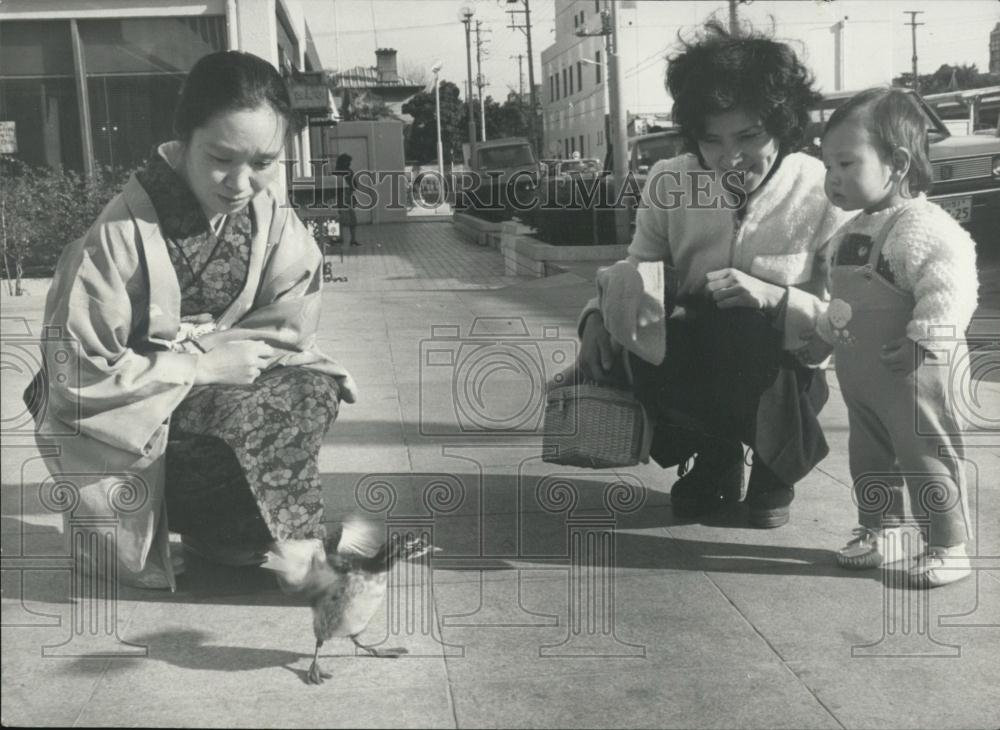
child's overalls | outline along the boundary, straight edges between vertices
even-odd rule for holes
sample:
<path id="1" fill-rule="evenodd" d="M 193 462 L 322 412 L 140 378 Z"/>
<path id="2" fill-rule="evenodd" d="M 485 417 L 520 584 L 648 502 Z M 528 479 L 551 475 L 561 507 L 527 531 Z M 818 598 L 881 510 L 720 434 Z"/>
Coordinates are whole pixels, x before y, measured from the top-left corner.
<path id="1" fill-rule="evenodd" d="M 902 478 L 908 487 L 911 510 L 921 523 L 926 520 L 925 538 L 928 545 L 949 546 L 964 543 L 971 537 L 961 431 L 953 400 L 968 392 L 968 367 L 962 367 L 968 356 L 963 332 L 954 332 L 921 344 L 928 352 L 919 351 L 925 359 L 910 375 L 894 374 L 879 360 L 883 345 L 904 336 L 914 311 L 914 296 L 894 285 L 887 262 L 879 258 L 890 230 L 906 210 L 906 205 L 885 223 L 874 238 L 861 234 L 849 234 L 838 248 L 832 269 L 832 288 L 829 315 L 834 335 L 836 372 L 849 413 L 849 460 L 860 524 L 873 530 L 899 522 L 902 517 L 899 484 Z"/>

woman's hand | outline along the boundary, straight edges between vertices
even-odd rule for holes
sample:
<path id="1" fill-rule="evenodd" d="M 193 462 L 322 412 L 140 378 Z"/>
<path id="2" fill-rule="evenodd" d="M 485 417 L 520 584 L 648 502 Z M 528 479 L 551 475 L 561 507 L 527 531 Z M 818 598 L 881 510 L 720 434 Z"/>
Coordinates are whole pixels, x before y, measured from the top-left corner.
<path id="1" fill-rule="evenodd" d="M 726 268 L 707 273 L 706 290 L 720 309 L 739 307 L 745 307 L 762 310 L 769 312 L 778 307 L 785 293 L 784 287 L 767 282 L 734 268 Z"/>
<path id="2" fill-rule="evenodd" d="M 596 311 L 586 317 L 582 335 L 580 352 L 578 358 L 578 368 L 582 373 L 584 377 L 600 382 L 610 382 L 614 380 L 612 373 L 621 351 L 621 345 L 613 340 L 604 325 L 602 314 Z"/>
<path id="3" fill-rule="evenodd" d="M 802 365 L 809 367 L 818 365 L 833 353 L 833 346 L 827 343 L 814 331 L 807 333 L 801 334 L 800 339 L 804 344 L 798 349 L 793 351 L 792 353 Z"/>
<path id="4" fill-rule="evenodd" d="M 892 373 L 902 376 L 909 375 L 922 363 L 926 352 L 919 344 L 904 336 L 891 341 L 883 346 L 879 357 L 883 363 Z"/>
<path id="5" fill-rule="evenodd" d="M 253 383 L 275 354 L 274 348 L 263 342 L 256 340 L 237 340 L 221 344 L 199 356 L 195 378 L 195 385 L 221 384 L 242 385 Z"/>

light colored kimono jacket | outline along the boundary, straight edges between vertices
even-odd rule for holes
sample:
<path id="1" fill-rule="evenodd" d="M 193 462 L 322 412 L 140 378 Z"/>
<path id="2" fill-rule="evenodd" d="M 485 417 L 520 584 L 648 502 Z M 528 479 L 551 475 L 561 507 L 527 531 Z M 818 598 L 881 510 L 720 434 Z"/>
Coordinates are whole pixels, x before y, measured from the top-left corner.
<path id="1" fill-rule="evenodd" d="M 45 460 L 56 482 L 61 475 L 79 491 L 79 503 L 67 513 L 68 519 L 115 515 L 119 569 L 138 573 L 151 562 L 174 581 L 169 558 L 164 491 L 165 451 L 171 414 L 193 387 L 199 354 L 170 349 L 180 330 L 181 292 L 152 201 L 134 175 L 83 237 L 69 244 L 61 255 L 46 302 L 44 322 L 48 328 L 42 342 L 48 396 L 36 418 L 36 440 L 44 453 L 57 445 L 59 454 Z M 272 345 L 277 353 L 269 366 L 304 366 L 330 374 L 337 380 L 342 401 L 355 402 L 355 384 L 346 370 L 317 349 L 315 342 L 321 303 L 321 251 L 296 215 L 283 206 L 273 190 L 264 190 L 251 201 L 257 232 L 252 241 L 248 276 L 244 289 L 217 321 L 211 348 L 226 340 L 257 339 Z M 52 433 L 75 433 L 57 438 Z"/>

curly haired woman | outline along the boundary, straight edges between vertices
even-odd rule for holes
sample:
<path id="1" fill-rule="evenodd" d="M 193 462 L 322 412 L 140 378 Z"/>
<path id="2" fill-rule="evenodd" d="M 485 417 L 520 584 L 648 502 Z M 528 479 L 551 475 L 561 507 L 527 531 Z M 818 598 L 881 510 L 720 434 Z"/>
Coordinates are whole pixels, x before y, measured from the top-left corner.
<path id="1" fill-rule="evenodd" d="M 674 100 L 673 117 L 686 141 L 687 153 L 653 166 L 644 190 L 627 258 L 598 273 L 598 295 L 581 314 L 581 374 L 600 381 L 614 379 L 623 346 L 627 351 L 636 393 L 656 424 L 652 457 L 664 467 L 680 464 L 681 477 L 671 488 L 672 508 L 679 518 L 698 518 L 742 497 L 745 442 L 755 452 L 746 495 L 750 525 L 767 529 L 787 523 L 795 485 L 828 452 L 816 415 L 828 396 L 823 371 L 802 366 L 792 354 L 817 320 L 826 286 L 828 240 L 848 218 L 824 198 L 824 164 L 800 151 L 811 108 L 818 98 L 811 75 L 788 45 L 751 31 L 730 32 L 713 20 L 667 62 L 666 86 Z M 693 456 L 694 467 L 683 470 Z"/>

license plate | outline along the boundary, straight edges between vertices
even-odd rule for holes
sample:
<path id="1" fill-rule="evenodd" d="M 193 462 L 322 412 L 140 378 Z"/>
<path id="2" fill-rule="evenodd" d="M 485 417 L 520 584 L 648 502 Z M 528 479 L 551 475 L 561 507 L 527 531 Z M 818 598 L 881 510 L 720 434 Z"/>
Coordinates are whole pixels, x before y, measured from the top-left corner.
<path id="1" fill-rule="evenodd" d="M 971 221 L 972 217 L 972 197 L 963 197 L 959 198 L 946 199 L 938 201 L 938 204 L 958 222 L 963 223 Z"/>

